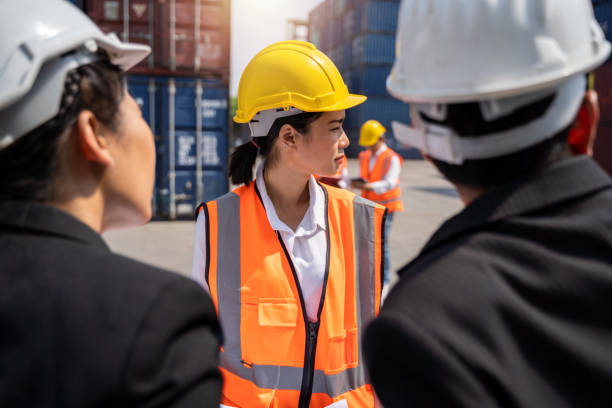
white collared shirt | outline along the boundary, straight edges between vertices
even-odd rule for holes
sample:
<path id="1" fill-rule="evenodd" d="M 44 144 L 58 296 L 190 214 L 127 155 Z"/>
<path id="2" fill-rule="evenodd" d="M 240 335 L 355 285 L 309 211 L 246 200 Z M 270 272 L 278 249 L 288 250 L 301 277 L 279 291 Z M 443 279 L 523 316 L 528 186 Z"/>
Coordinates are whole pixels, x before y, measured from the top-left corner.
<path id="1" fill-rule="evenodd" d="M 271 227 L 279 233 L 294 265 L 304 300 L 308 319 L 313 322 L 317 320 L 317 315 L 322 291 L 327 254 L 327 246 L 325 196 L 322 189 L 311 174 L 308 183 L 310 198 L 309 206 L 302 220 L 296 230 L 294 231 L 278 218 L 276 210 L 267 193 L 263 176 L 263 169 L 264 161 L 262 161 L 257 168 L 255 183 L 260 194 Z M 192 271 L 192 278 L 208 290 L 207 284 L 204 277 L 204 271 L 206 263 L 206 238 L 204 220 L 204 216 L 198 216 L 196 225 Z"/>
<path id="2" fill-rule="evenodd" d="M 400 164 L 397 156 L 393 155 L 390 160 L 391 160 L 387 173 L 383 175 L 383 179 L 381 180 L 370 183 L 372 190 L 375 194 L 382 194 L 396 187 L 400 173 Z M 376 153 L 370 155 L 368 166 L 369 171 L 372 171 L 380 155 L 388 148 L 384 142 Z"/>

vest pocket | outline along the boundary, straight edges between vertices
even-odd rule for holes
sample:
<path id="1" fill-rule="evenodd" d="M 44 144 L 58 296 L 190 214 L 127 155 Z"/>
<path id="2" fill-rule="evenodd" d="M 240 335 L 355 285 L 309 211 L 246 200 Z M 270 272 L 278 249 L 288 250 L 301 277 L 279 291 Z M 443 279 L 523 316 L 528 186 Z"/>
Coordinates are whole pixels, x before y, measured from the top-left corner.
<path id="1" fill-rule="evenodd" d="M 341 334 L 330 336 L 328 340 L 328 357 L 326 362 L 328 369 L 325 370 L 327 374 L 336 374 L 348 368 L 355 367 L 358 363 L 358 328 L 354 328 L 343 330 Z"/>
<path id="2" fill-rule="evenodd" d="M 245 301 L 245 310 L 246 314 L 242 322 L 241 330 L 244 359 L 255 365 L 287 365 L 288 356 L 292 356 L 298 322 L 298 305 L 294 298 L 259 298 Z"/>
<path id="3" fill-rule="evenodd" d="M 258 321 L 260 326 L 271 327 L 295 327 L 297 323 L 298 308 L 296 303 L 291 298 L 289 303 L 287 299 L 260 299 L 258 306 Z"/>

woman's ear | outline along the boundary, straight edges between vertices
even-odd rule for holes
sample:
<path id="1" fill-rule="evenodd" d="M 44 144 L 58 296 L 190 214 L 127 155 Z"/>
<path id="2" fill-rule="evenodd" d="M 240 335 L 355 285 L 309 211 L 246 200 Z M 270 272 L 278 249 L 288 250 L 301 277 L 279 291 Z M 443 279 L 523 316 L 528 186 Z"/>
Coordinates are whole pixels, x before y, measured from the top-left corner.
<path id="1" fill-rule="evenodd" d="M 113 159 L 111 153 L 108 148 L 108 140 L 102 133 L 102 126 L 91 111 L 85 110 L 79 113 L 76 123 L 76 133 L 79 148 L 85 158 L 89 161 L 99 163 L 105 166 L 109 166 L 113 164 Z"/>
<path id="2" fill-rule="evenodd" d="M 570 149 L 574 155 L 586 154 L 592 157 L 594 143 L 600 114 L 599 110 L 597 93 L 593 90 L 589 90 L 585 94 L 582 104 L 571 128 L 568 141 Z"/>
<path id="3" fill-rule="evenodd" d="M 279 132 L 279 140 L 283 147 L 290 148 L 296 148 L 296 130 L 292 126 L 288 124 L 284 124 L 281 128 Z"/>

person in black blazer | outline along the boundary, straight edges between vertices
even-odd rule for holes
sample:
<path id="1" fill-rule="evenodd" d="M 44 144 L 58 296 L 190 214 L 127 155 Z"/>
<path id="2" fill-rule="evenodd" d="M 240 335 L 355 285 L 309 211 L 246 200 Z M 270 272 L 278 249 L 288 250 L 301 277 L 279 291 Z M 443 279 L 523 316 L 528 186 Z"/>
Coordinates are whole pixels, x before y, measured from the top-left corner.
<path id="1" fill-rule="evenodd" d="M 0 209 L 0 407 L 219 407 L 222 380 L 217 365 L 221 334 L 212 301 L 200 286 L 184 277 L 111 253 L 100 234 L 108 229 L 140 224 L 152 217 L 150 204 L 154 178 L 155 152 L 153 137 L 134 99 L 126 92 L 124 71 L 148 55 L 148 47 L 121 43 L 114 37 L 104 35 L 86 16 L 65 0 L 24 0 L 0 3 L 0 34 L 12 29 L 11 36 L 0 35 L 0 89 Z"/>
<path id="2" fill-rule="evenodd" d="M 389 92 L 410 104 L 411 127 L 394 123 L 394 137 L 421 148 L 443 176 L 455 186 L 466 208 L 443 223 L 412 262 L 403 267 L 378 317 L 367 328 L 363 339 L 367 366 L 375 390 L 385 408 L 404 407 L 567 408 L 571 407 L 611 407 L 612 365 L 612 180 L 590 157 L 599 118 L 597 98 L 589 73 L 609 58 L 611 47 L 594 17 L 591 2 L 567 0 L 547 1 L 403 0 L 398 27 L 397 60 L 388 82 Z"/>

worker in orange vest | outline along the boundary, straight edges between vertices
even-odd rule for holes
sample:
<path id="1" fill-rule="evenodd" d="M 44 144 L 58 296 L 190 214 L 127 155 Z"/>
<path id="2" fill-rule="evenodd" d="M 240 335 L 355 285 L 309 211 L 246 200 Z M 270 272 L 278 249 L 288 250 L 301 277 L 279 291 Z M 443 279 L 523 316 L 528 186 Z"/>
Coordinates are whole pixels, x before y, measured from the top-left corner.
<path id="1" fill-rule="evenodd" d="M 361 126 L 359 144 L 367 149 L 359 153 L 360 173 L 360 179 L 351 180 L 351 187 L 362 190 L 361 196 L 387 207 L 388 212 L 384 237 L 385 242 L 384 249 L 385 264 L 384 273 L 384 285 L 388 284 L 390 280 L 391 257 L 388 243 L 391 224 L 395 211 L 403 211 L 403 204 L 401 200 L 401 190 L 399 186 L 399 178 L 403 159 L 385 144 L 385 127 L 376 120 L 368 120 Z"/>
<path id="2" fill-rule="evenodd" d="M 334 175 L 345 159 L 344 150 L 350 143 L 342 127 L 345 110 L 366 101 L 364 96 L 350 94 L 334 63 L 307 41 L 284 41 L 265 48 L 252 59 L 241 76 L 234 121 L 249 124 L 252 140 L 238 147 L 232 154 L 229 169 L 231 181 L 241 187 L 200 207 L 196 228 L 193 277 L 208 289 L 218 313 L 225 340 L 220 353 L 220 367 L 224 380 L 221 403 L 230 407 L 375 407 L 374 394 L 365 373 L 360 341 L 363 329 L 378 313 L 382 291 L 383 237 L 386 209 L 349 191 L 318 183 L 313 175 Z M 258 156 L 262 158 L 253 181 L 253 167 Z"/>

